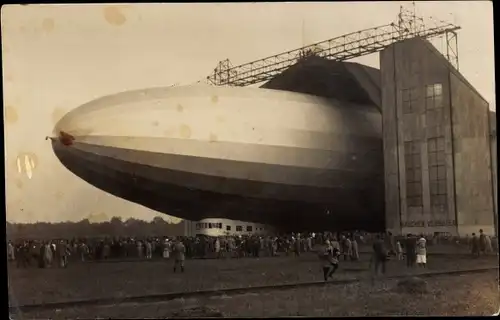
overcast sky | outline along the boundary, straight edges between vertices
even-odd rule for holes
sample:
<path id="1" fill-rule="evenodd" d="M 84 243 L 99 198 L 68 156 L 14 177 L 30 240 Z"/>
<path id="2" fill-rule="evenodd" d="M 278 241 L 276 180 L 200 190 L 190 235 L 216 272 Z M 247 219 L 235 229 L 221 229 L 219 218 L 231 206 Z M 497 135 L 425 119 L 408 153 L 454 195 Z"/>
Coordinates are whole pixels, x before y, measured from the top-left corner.
<path id="1" fill-rule="evenodd" d="M 133 217 L 149 220 L 159 213 L 105 193 L 88 184 L 64 168 L 55 157 L 45 136 L 50 135 L 54 125 L 66 112 L 100 96 L 127 90 L 175 84 L 190 84 L 206 77 L 216 66 L 218 61 L 228 58 L 236 65 L 351 32 L 389 23 L 396 20 L 400 2 L 339 3 L 266 4 L 163 4 L 111 6 L 97 5 L 11 5 L 2 7 L 2 47 L 6 160 L 7 220 L 18 222 L 80 220 L 91 215 Z M 493 11 L 491 1 L 475 1 L 451 2 L 437 2 L 417 3 L 417 15 L 431 16 L 460 25 L 459 38 L 460 71 L 494 107 L 495 94 L 494 77 Z M 378 53 L 354 60 L 378 68 Z M 25 172 L 24 155 L 29 155 L 32 172 Z M 21 155 L 23 172 L 19 173 L 16 160 Z M 442 42 L 436 41 L 437 49 L 443 49 Z"/>

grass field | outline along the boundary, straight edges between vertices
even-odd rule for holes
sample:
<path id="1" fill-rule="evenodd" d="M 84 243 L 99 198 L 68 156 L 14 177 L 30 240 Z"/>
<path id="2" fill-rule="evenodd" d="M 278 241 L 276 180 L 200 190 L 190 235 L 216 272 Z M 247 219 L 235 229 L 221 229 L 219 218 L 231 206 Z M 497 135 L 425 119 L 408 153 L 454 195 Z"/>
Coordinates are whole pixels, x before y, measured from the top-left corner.
<path id="1" fill-rule="evenodd" d="M 207 260 L 192 260 L 186 262 L 186 273 L 173 274 L 171 261 L 113 263 L 96 263 L 74 264 L 65 269 L 25 269 L 9 268 L 9 277 L 12 298 L 11 305 L 18 305 L 106 297 L 120 297 L 196 290 L 277 284 L 304 281 L 322 280 L 321 266 L 316 255 L 308 254 L 299 258 L 289 257 L 251 259 Z M 369 306 L 371 314 L 392 314 L 401 308 L 410 308 L 408 312 L 413 313 L 414 306 L 405 302 L 403 296 L 396 299 L 391 289 L 393 281 L 373 286 L 369 282 L 338 287 L 299 289 L 273 293 L 267 299 L 265 294 L 238 296 L 228 299 L 220 298 L 208 301 L 227 315 L 242 316 L 293 315 L 351 315 L 348 310 L 355 316 L 367 311 L 359 306 L 352 306 L 355 299 L 360 304 Z M 428 270 L 456 269 L 493 266 L 498 264 L 496 256 L 473 259 L 462 256 L 429 256 Z M 127 305 L 121 303 L 119 307 L 109 307 L 55 310 L 45 313 L 23 316 L 34 317 L 75 317 L 74 312 L 79 312 L 88 317 L 119 317 L 112 309 L 128 310 Z M 368 256 L 362 256 L 362 262 L 341 262 L 341 267 L 334 278 L 340 279 L 344 278 L 369 277 Z M 487 294 L 491 296 L 494 290 L 498 293 L 497 285 L 489 289 L 487 283 L 495 283 L 495 276 L 473 275 L 453 278 L 461 280 L 458 288 L 465 288 L 465 292 L 473 293 L 479 290 L 475 279 L 482 279 Z M 189 306 L 189 301 L 173 301 L 162 304 L 146 304 L 134 307 L 154 313 L 145 315 L 135 312 L 133 317 L 149 317 L 165 316 L 161 310 L 169 310 Z M 391 275 L 410 273 L 419 273 L 418 269 L 407 271 L 403 261 L 389 261 L 387 273 Z M 371 308 L 380 294 L 381 300 L 395 301 L 379 310 Z M 448 295 L 446 287 L 439 289 L 441 280 L 432 280 L 432 286 L 439 284 L 433 291 Z M 200 301 L 194 299 L 192 304 L 200 305 Z M 431 300 L 427 296 L 416 299 Z M 442 310 L 430 309 L 442 314 Z M 133 316 L 125 313 L 121 316 Z M 361 299 L 369 299 L 364 303 Z M 447 282 L 453 282 L 451 277 Z M 152 311 L 158 309 L 158 314 Z"/>
<path id="2" fill-rule="evenodd" d="M 373 286 L 370 282 L 339 286 L 330 286 L 269 292 L 264 294 L 247 294 L 236 296 L 199 299 L 180 299 L 167 302 L 136 304 L 123 304 L 119 306 L 90 307 L 38 312 L 23 315 L 24 317 L 35 318 L 65 319 L 78 317 L 93 318 L 153 318 L 178 316 L 193 317 L 211 316 L 205 309 L 215 311 L 224 317 L 263 317 L 308 316 L 314 317 L 331 316 L 393 316 L 397 315 L 408 316 L 416 315 L 421 316 L 458 316 L 491 315 L 497 311 L 499 306 L 498 279 L 496 272 L 484 274 L 457 276 L 444 276 L 428 280 L 429 293 L 423 294 L 415 294 L 401 293 L 396 289 L 396 280 L 377 281 Z M 202 308 L 201 312 L 189 311 L 194 308 Z"/>

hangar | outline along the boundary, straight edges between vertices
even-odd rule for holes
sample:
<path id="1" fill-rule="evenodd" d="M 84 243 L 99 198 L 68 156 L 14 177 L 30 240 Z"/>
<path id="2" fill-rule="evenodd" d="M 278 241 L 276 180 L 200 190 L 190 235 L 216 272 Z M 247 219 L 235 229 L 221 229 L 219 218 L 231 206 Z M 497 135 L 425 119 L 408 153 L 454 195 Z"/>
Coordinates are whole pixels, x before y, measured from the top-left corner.
<path id="1" fill-rule="evenodd" d="M 351 43 L 350 50 L 338 50 L 331 40 L 301 49 L 306 55 L 284 70 L 277 55 L 256 62 L 233 68 L 228 60 L 222 61 L 209 79 L 212 84 L 243 86 L 252 84 L 265 79 L 269 81 L 261 87 L 273 89 L 287 90 L 373 105 L 382 113 L 385 196 L 385 228 L 395 234 L 440 232 L 463 236 L 483 229 L 486 234 L 497 234 L 498 213 L 497 198 L 496 113 L 490 110 L 488 103 L 458 70 L 457 27 L 448 24 L 432 29 L 426 29 L 415 16 L 401 8 L 398 27 L 405 26 L 406 35 L 387 44 L 384 35 L 376 33 L 382 28 L 374 28 L 372 36 L 383 46 L 373 50 L 380 53 L 380 70 L 354 63 L 344 62 L 356 51 L 358 56 L 368 53 L 377 45 L 377 41 L 372 41 L 372 47 L 367 46 L 370 36 L 354 41 L 355 34 L 346 35 L 343 43 Z M 444 33 L 447 43 L 447 51 L 444 56 L 427 39 Z M 272 58 L 276 58 L 276 73 L 271 66 L 255 67 Z"/>

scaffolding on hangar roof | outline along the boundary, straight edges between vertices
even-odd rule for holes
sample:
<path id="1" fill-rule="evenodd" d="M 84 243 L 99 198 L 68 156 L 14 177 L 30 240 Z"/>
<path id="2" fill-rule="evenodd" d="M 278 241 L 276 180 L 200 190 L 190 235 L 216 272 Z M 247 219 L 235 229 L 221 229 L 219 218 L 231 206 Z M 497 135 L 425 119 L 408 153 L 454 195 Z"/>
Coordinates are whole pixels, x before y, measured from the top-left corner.
<path id="1" fill-rule="evenodd" d="M 381 51 L 393 43 L 417 37 L 428 39 L 445 36 L 446 48 L 445 56 L 458 71 L 458 37 L 456 32 L 460 27 L 450 23 L 439 21 L 432 27 L 426 27 L 423 18 L 415 16 L 415 6 L 413 2 L 413 10 L 404 9 L 401 5 L 397 22 L 367 29 L 347 34 L 300 48 L 264 58 L 237 66 L 232 66 L 230 59 L 221 60 L 211 75 L 206 78 L 209 84 L 220 86 L 247 86 L 267 81 L 303 59 L 313 55 L 336 61 L 343 61 Z"/>

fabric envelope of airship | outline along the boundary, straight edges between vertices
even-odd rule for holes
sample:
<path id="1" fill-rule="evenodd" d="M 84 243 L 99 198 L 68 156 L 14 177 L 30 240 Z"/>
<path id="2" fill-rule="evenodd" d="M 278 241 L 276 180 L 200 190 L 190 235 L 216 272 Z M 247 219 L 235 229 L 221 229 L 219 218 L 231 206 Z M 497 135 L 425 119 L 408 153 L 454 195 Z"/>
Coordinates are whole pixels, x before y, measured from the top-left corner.
<path id="1" fill-rule="evenodd" d="M 322 226 L 326 223 L 349 223 L 363 219 L 369 224 L 383 216 L 383 167 L 380 113 L 372 108 L 304 94 L 259 88 L 217 87 L 197 85 L 148 89 L 124 92 L 100 98 L 85 104 L 66 114 L 55 126 L 52 144 L 55 154 L 66 168 L 92 185 L 114 195 L 164 213 L 191 220 L 216 217 L 304 228 Z"/>

